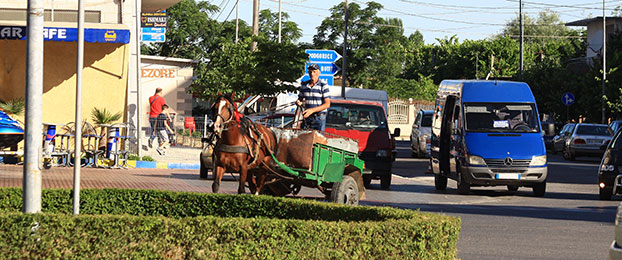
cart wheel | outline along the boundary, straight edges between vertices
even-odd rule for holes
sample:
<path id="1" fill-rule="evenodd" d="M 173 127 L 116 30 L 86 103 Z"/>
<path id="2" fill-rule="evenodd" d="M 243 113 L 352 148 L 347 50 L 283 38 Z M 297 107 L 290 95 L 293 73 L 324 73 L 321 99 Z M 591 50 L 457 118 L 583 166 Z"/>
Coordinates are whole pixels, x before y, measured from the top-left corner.
<path id="1" fill-rule="evenodd" d="M 355 180 L 350 176 L 344 174 L 342 182 L 338 182 L 333 184 L 333 188 L 331 194 L 331 201 L 341 204 L 352 205 L 358 205 L 359 201 L 358 186 Z"/>
<path id="2" fill-rule="evenodd" d="M 345 175 L 352 177 L 355 181 L 357 183 L 359 196 L 358 200 L 364 200 L 366 196 L 366 194 L 364 184 L 364 179 L 361 174 L 359 170 L 358 169 L 350 172 Z"/>

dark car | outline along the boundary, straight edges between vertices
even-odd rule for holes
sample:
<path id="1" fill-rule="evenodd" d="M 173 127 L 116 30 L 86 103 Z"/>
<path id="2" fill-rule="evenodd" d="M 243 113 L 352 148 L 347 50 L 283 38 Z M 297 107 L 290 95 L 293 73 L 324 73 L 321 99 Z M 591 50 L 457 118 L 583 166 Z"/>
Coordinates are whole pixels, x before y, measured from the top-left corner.
<path id="1" fill-rule="evenodd" d="M 599 196 L 601 200 L 609 200 L 613 195 L 622 193 L 622 175 L 620 171 L 622 168 L 622 142 L 621 131 L 618 131 L 614 137 L 612 142 L 610 142 L 605 151 L 600 164 L 598 177 L 599 191 Z"/>

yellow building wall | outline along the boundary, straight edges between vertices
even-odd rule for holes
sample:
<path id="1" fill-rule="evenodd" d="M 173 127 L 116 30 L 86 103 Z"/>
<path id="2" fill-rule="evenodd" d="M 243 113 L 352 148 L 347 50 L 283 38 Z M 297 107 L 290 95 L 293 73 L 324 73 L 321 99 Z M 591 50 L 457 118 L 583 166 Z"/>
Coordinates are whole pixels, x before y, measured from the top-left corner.
<path id="1" fill-rule="evenodd" d="M 128 53 L 129 47 L 123 44 L 103 43 L 85 43 L 84 56 L 85 54 L 82 90 L 82 118 L 92 123 L 91 116 L 92 109 L 96 107 L 100 109 L 104 108 L 114 113 L 121 112 L 125 116 L 127 88 Z M 46 41 L 44 45 L 44 81 L 42 103 L 42 122 L 47 123 L 58 123 L 63 124 L 75 121 L 76 65 L 77 42 L 66 42 Z M 0 50 L 3 54 L 0 60 L 0 99 L 7 100 L 25 97 L 26 41 L 12 40 L 0 40 Z M 20 119 L 23 121 L 23 115 Z"/>

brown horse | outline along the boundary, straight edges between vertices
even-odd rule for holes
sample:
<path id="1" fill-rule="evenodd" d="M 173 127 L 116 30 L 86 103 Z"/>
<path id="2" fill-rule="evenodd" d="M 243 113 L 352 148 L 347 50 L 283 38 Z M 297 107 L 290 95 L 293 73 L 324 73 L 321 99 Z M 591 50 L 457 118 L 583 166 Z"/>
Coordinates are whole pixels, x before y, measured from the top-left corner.
<path id="1" fill-rule="evenodd" d="M 214 180 L 212 187 L 212 192 L 217 193 L 219 189 L 221 180 L 225 172 L 236 172 L 240 174 L 238 192 L 239 194 L 245 193 L 245 181 L 248 181 L 251 193 L 258 194 L 264 183 L 268 172 L 274 163 L 271 154 L 275 151 L 276 143 L 275 137 L 272 131 L 263 125 L 252 122 L 249 118 L 245 117 L 238 112 L 235 104 L 232 100 L 232 94 L 230 95 L 219 95 L 212 106 L 211 110 L 214 123 L 214 131 L 219 138 L 214 149 L 215 157 Z M 255 180 L 253 173 L 257 175 Z"/>

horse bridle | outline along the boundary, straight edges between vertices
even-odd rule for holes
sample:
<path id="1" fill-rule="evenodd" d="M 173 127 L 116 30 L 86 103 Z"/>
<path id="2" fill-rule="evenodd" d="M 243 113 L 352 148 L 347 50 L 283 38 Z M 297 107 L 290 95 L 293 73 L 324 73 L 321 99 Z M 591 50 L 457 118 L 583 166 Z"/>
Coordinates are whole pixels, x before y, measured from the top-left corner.
<path id="1" fill-rule="evenodd" d="M 223 96 L 219 98 L 218 98 L 216 103 L 214 105 L 218 104 L 223 101 L 229 102 L 228 110 L 230 115 L 228 119 L 224 118 L 224 116 L 220 114 L 220 110 L 215 112 L 212 120 L 216 123 L 218 118 L 220 117 L 224 123 L 220 124 L 223 126 L 221 130 L 220 131 L 216 131 L 218 129 L 214 129 L 215 131 L 218 135 L 223 131 L 228 130 L 228 125 L 232 122 L 236 122 L 235 115 L 235 111 L 233 107 L 233 102 L 227 98 Z"/>

